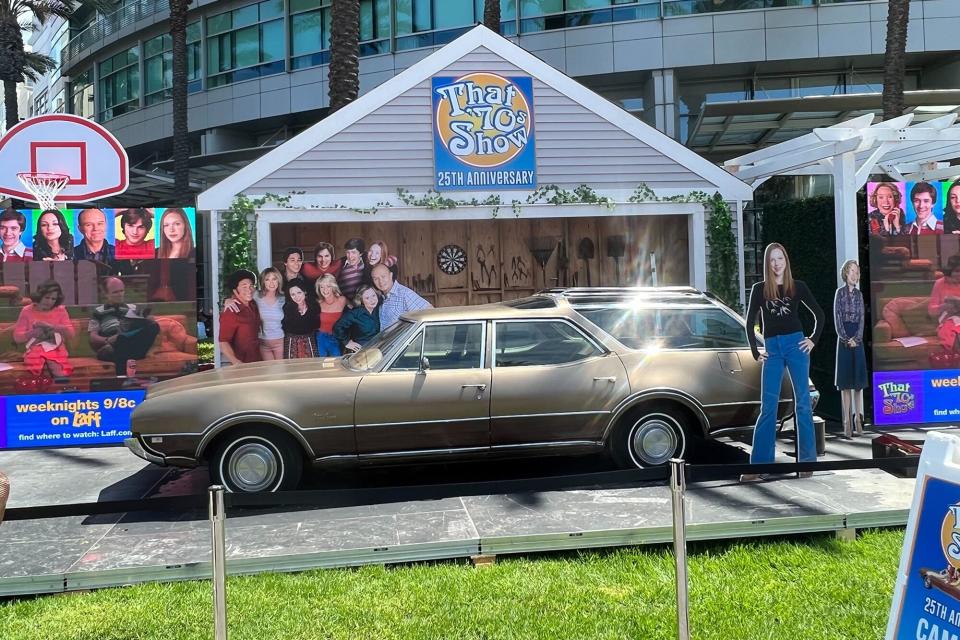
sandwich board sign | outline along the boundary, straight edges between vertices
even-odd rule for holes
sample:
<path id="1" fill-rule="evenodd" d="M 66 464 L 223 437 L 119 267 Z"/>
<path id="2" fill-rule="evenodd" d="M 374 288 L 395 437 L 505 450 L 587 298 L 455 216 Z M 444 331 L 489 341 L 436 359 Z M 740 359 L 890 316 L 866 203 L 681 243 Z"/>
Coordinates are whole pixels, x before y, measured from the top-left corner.
<path id="1" fill-rule="evenodd" d="M 955 640 L 960 638 L 960 437 L 931 432 L 925 442 L 917 473 L 917 482 L 907 526 L 886 636 L 886 640 Z"/>

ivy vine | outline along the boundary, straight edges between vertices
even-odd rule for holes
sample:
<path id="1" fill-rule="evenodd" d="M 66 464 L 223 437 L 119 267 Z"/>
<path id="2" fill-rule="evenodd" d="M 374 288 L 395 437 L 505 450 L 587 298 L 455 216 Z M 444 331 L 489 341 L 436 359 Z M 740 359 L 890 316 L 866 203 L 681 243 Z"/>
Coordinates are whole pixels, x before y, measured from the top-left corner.
<path id="1" fill-rule="evenodd" d="M 274 194 L 267 194 L 260 198 L 252 199 L 240 193 L 235 198 L 229 209 L 221 216 L 220 231 L 220 246 L 221 250 L 220 291 L 224 291 L 226 277 L 239 270 L 244 269 L 256 273 L 254 218 L 256 209 L 271 201 L 281 206 L 289 206 L 293 194 L 282 196 Z"/>

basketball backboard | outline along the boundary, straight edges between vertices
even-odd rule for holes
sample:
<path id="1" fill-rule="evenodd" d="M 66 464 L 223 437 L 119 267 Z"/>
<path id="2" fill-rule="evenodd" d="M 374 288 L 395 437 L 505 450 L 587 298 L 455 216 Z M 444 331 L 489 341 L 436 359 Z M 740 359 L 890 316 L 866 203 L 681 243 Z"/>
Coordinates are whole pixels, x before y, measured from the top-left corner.
<path id="1" fill-rule="evenodd" d="M 24 120 L 9 130 L 0 140 L 0 193 L 27 200 L 35 200 L 34 196 L 27 192 L 18 177 L 18 172 L 64 174 L 70 178 L 55 200 L 59 203 L 91 201 L 124 192 L 128 186 L 129 166 L 125 150 L 109 131 L 91 120 L 68 114 L 47 114 Z"/>

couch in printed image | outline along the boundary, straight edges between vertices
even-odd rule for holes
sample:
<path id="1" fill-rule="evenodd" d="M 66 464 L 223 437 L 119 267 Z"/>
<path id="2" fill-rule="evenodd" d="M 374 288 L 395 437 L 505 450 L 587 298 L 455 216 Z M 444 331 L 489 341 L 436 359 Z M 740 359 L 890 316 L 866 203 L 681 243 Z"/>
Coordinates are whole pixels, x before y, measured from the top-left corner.
<path id="1" fill-rule="evenodd" d="M 151 317 L 158 323 L 160 331 L 146 357 L 137 361 L 137 377 L 143 378 L 175 376 L 196 369 L 197 362 L 196 347 L 197 339 L 187 331 L 187 315 L 156 315 Z M 73 370 L 68 382 L 57 385 L 57 390 L 90 391 L 91 381 L 116 377 L 115 363 L 98 360 L 90 344 L 88 330 L 89 308 L 70 308 L 71 314 L 87 312 L 82 316 L 70 318 L 76 334 L 65 342 Z M 0 322 L 0 362 L 9 367 L 0 372 L 0 396 L 24 392 L 17 388 L 17 379 L 26 376 L 32 376 L 23 362 L 24 347 L 13 340 L 14 322 Z"/>
<path id="2" fill-rule="evenodd" d="M 876 307 L 881 310 L 880 316 L 873 328 L 873 365 L 876 370 L 914 370 L 930 368 L 930 356 L 942 352 L 937 335 L 937 322 L 928 315 L 929 296 L 880 298 Z"/>

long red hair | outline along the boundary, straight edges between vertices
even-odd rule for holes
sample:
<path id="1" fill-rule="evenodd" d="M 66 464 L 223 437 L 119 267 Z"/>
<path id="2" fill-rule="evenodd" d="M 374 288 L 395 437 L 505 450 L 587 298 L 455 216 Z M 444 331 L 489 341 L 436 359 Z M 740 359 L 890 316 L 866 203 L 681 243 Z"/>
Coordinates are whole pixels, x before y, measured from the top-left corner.
<path id="1" fill-rule="evenodd" d="M 775 275 L 771 266 L 771 255 L 774 250 L 780 250 L 784 256 L 785 262 L 785 267 L 783 275 L 783 296 L 792 297 L 795 292 L 795 285 L 791 270 L 790 261 L 786 249 L 779 243 L 774 242 L 767 245 L 764 252 L 764 287 L 763 285 L 764 297 L 767 300 L 773 300 L 780 297 Z"/>

